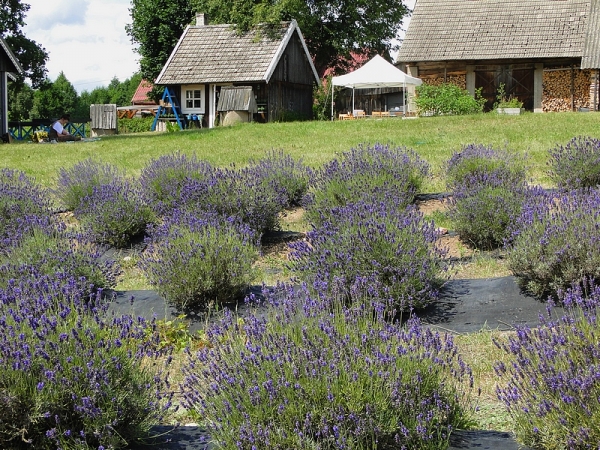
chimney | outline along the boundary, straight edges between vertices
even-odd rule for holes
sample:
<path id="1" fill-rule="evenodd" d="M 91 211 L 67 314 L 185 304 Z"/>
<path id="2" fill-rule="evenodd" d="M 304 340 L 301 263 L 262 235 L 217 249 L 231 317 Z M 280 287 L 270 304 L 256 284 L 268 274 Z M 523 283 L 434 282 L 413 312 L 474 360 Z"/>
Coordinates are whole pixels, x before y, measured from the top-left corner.
<path id="1" fill-rule="evenodd" d="M 203 13 L 197 13 L 196 16 L 196 26 L 204 26 L 208 25 L 208 18 L 207 14 Z"/>

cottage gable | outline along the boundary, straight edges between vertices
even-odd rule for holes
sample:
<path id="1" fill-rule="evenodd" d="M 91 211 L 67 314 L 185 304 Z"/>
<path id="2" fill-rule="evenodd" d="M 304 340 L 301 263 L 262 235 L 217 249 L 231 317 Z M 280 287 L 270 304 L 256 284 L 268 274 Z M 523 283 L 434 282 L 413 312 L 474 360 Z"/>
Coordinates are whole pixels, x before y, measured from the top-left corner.
<path id="1" fill-rule="evenodd" d="M 165 85 L 208 83 L 232 83 L 268 81 L 285 47 L 292 38 L 298 39 L 303 46 L 317 84 L 319 80 L 296 22 L 284 23 L 272 35 L 258 34 L 254 31 L 239 35 L 230 25 L 217 25 L 189 26 L 184 32 L 166 64 L 156 80 L 156 84 Z"/>
<path id="2" fill-rule="evenodd" d="M 507 0 L 500 2 L 496 0 L 417 0 L 413 15 L 397 58 L 399 62 L 466 60 L 489 60 L 535 58 L 583 58 L 596 68 L 600 67 L 600 36 L 599 25 L 600 8 L 597 0 Z"/>

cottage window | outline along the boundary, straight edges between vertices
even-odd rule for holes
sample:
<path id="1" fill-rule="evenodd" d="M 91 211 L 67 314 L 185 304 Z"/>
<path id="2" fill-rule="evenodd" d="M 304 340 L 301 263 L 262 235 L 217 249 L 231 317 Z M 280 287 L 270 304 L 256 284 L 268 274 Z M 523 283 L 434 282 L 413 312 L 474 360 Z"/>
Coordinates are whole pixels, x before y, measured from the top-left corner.
<path id="1" fill-rule="evenodd" d="M 182 86 L 182 112 L 189 114 L 204 114 L 204 101 L 203 97 L 204 87 L 203 85 L 189 85 L 185 86 Z"/>
<path id="2" fill-rule="evenodd" d="M 186 108 L 192 109 L 193 108 L 201 108 L 201 90 L 186 90 Z"/>

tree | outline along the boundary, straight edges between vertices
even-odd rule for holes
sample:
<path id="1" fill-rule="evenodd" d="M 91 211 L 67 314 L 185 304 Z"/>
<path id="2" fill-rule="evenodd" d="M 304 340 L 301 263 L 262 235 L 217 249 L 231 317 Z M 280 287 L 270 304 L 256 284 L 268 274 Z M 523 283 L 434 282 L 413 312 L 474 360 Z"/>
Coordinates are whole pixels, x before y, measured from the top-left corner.
<path id="1" fill-rule="evenodd" d="M 140 71 L 143 78 L 153 82 L 159 74 L 184 30 L 186 26 L 190 24 L 195 14 L 189 0 L 132 0 L 130 11 L 132 22 L 126 26 L 126 31 L 133 43 L 138 45 L 137 52 L 141 55 L 140 64 Z"/>
<path id="2" fill-rule="evenodd" d="M 233 23 L 239 32 L 244 32 L 256 27 L 262 27 L 267 34 L 270 27 L 284 21 L 296 19 L 306 41 L 308 49 L 313 58 L 318 74 L 322 77 L 326 69 L 331 67 L 346 70 L 351 53 L 364 53 L 369 56 L 378 53 L 389 57 L 389 53 L 394 47 L 392 41 L 397 37 L 402 21 L 409 9 L 399 0 L 331 0 L 327 1 L 315 0 L 190 0 L 195 11 L 207 13 L 210 23 Z"/>
<path id="3" fill-rule="evenodd" d="M 9 121 L 26 121 L 30 119 L 30 114 L 33 106 L 34 92 L 32 88 L 26 83 L 13 82 L 8 84 L 8 115 Z"/>
<path id="4" fill-rule="evenodd" d="M 60 117 L 64 113 L 72 113 L 76 108 L 78 100 L 78 96 L 76 90 L 66 77 L 62 71 L 54 82 L 48 80 L 35 92 L 32 112 L 32 116 L 36 118 L 44 118 L 48 119 Z"/>
<path id="5" fill-rule="evenodd" d="M 30 7 L 28 4 L 23 3 L 19 0 L 3 0 L 0 4 L 0 36 L 4 38 L 19 61 L 24 70 L 24 77 L 29 78 L 34 88 L 36 88 L 43 84 L 47 74 L 46 63 L 48 59 L 48 55 L 45 49 L 34 41 L 26 38 L 21 29 L 25 24 L 25 16 Z"/>

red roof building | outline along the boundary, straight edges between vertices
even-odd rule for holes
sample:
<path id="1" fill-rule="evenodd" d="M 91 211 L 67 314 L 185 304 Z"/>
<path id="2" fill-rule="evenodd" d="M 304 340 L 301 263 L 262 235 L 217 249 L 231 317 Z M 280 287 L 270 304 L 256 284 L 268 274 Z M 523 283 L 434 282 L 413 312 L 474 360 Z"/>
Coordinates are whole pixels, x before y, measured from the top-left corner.
<path id="1" fill-rule="evenodd" d="M 153 86 L 149 81 L 142 79 L 135 92 L 132 98 L 131 103 L 133 105 L 157 105 L 156 102 L 148 98 L 148 93 L 152 90 Z"/>

